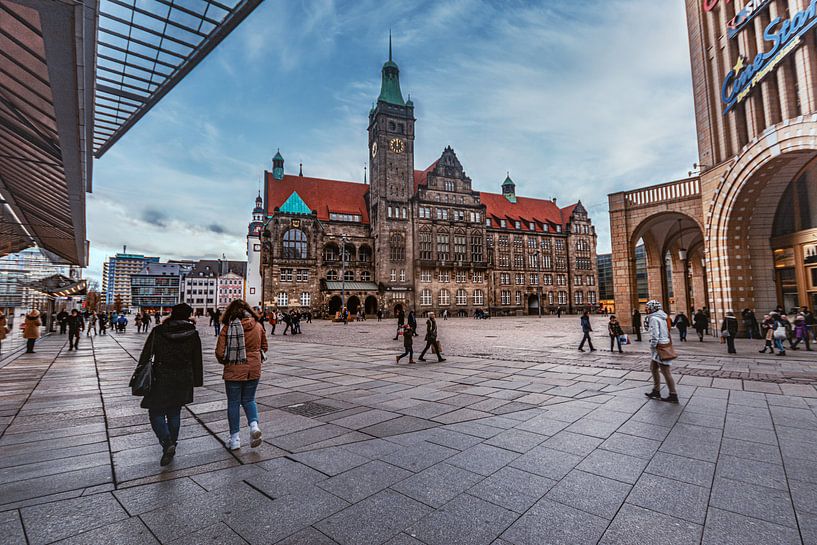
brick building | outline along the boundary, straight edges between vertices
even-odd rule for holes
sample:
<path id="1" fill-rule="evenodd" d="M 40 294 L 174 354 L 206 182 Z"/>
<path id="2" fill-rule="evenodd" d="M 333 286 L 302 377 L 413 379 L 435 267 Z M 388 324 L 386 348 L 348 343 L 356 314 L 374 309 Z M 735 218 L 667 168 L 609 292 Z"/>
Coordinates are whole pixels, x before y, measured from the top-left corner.
<path id="1" fill-rule="evenodd" d="M 616 308 L 626 313 L 636 304 L 634 248 L 640 240 L 645 243 L 649 294 L 680 310 L 707 305 L 713 309 L 713 320 L 721 320 L 726 312 L 752 308 L 762 312 L 780 305 L 789 311 L 798 306 L 817 307 L 817 48 L 814 29 L 817 25 L 817 0 L 686 0 L 686 5 L 699 155 L 696 171 L 689 179 L 610 195 L 611 227 L 613 242 Z"/>
<path id="2" fill-rule="evenodd" d="M 336 312 L 344 303 L 353 313 L 362 308 L 369 315 L 381 308 L 392 313 L 398 308 L 440 312 L 447 309 L 451 315 L 472 315 L 476 309 L 489 310 L 494 314 L 539 313 L 540 301 L 544 312 L 561 306 L 565 311 L 597 305 L 596 236 L 590 218 L 581 203 L 559 208 L 555 199 L 534 199 L 516 195 L 515 184 L 508 175 L 497 194 L 476 191 L 451 146 L 444 149 L 440 157 L 424 170 L 415 170 L 414 153 L 415 123 L 413 102 L 403 100 L 399 79 L 399 70 L 390 55 L 382 70 L 381 92 L 369 115 L 369 184 L 285 174 L 283 155 L 275 154 L 272 171 L 265 172 L 265 220 L 261 238 L 262 281 L 265 305 L 281 308 L 309 308 L 320 314 Z"/>

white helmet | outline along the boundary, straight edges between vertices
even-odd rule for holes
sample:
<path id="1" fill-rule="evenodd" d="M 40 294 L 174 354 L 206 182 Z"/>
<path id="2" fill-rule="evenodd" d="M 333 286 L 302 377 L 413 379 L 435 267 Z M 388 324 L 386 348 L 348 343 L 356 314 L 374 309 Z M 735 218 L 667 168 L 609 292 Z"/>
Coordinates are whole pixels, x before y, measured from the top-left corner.
<path id="1" fill-rule="evenodd" d="M 650 300 L 645 305 L 648 312 L 651 313 L 658 311 L 662 309 L 662 305 L 659 301 L 655 300 Z"/>

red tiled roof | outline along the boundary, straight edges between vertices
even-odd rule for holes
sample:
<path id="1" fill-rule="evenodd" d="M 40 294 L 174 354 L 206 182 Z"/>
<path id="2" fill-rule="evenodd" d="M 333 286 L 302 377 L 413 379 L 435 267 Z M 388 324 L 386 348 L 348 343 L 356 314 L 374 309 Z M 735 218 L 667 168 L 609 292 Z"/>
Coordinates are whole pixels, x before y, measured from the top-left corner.
<path id="1" fill-rule="evenodd" d="M 511 222 L 518 220 L 523 223 L 523 227 L 526 231 L 530 222 L 536 222 L 536 230 L 541 232 L 541 224 L 560 225 L 564 227 L 569 220 L 571 214 L 576 205 L 571 205 L 561 210 L 552 200 L 531 198 L 516 196 L 516 204 L 509 201 L 501 194 L 480 192 L 480 200 L 486 207 L 486 217 L 491 219 L 496 228 L 499 219 L 505 219 Z"/>
<path id="2" fill-rule="evenodd" d="M 356 214 L 360 215 L 364 224 L 369 224 L 369 219 L 365 196 L 369 189 L 368 185 L 360 183 L 313 178 L 294 175 L 285 175 L 282 180 L 275 180 L 270 172 L 266 172 L 267 200 L 267 214 L 271 215 L 276 207 L 280 207 L 289 198 L 293 192 L 297 192 L 310 209 L 317 211 L 318 219 L 328 221 L 331 213 Z"/>
<path id="3" fill-rule="evenodd" d="M 427 183 L 428 174 L 432 172 L 436 167 L 439 161 L 438 159 L 423 171 L 414 170 L 414 193 L 416 194 L 418 190 L 419 186 L 428 184 Z"/>

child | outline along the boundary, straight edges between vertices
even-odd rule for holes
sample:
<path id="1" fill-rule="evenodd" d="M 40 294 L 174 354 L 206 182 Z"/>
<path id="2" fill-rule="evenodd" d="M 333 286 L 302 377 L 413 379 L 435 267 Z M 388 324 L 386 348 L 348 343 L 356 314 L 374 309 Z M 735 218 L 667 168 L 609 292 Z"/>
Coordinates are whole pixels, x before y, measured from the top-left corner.
<path id="1" fill-rule="evenodd" d="M 614 343 L 617 344 L 619 353 L 623 353 L 621 346 L 621 337 L 624 333 L 615 315 L 610 315 L 609 319 L 608 328 L 608 333 L 610 337 L 611 353 L 614 347 Z"/>
<path id="2" fill-rule="evenodd" d="M 415 363 L 413 359 L 413 348 L 412 344 L 414 335 L 411 326 L 405 325 L 402 330 L 402 333 L 405 351 L 402 355 L 396 357 L 396 363 L 400 364 L 399 363 L 400 359 L 405 356 L 409 354 L 409 364 Z"/>

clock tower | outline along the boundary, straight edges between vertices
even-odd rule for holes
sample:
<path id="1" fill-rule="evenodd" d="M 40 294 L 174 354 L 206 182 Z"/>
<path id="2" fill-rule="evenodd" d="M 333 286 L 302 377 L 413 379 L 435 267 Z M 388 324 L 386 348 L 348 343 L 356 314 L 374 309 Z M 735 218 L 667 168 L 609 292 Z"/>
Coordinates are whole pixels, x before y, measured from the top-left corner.
<path id="1" fill-rule="evenodd" d="M 381 89 L 377 102 L 369 113 L 369 171 L 371 176 L 369 198 L 370 217 L 375 247 L 375 255 L 387 258 L 377 260 L 375 274 L 377 281 L 385 285 L 392 294 L 387 294 L 387 299 L 392 296 L 396 305 L 405 297 L 404 310 L 410 299 L 407 293 L 413 285 L 413 239 L 411 227 L 412 214 L 411 201 L 414 190 L 414 108 L 412 102 L 403 100 L 399 79 L 399 68 L 392 58 L 391 35 L 389 41 L 389 59 L 381 69 Z"/>

